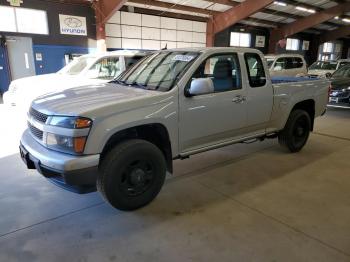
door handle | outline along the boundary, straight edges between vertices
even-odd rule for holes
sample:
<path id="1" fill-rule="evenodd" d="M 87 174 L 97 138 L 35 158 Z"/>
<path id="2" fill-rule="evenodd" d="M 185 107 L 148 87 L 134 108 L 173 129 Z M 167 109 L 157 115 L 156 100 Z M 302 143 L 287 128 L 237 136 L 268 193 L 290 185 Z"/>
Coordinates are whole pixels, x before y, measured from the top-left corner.
<path id="1" fill-rule="evenodd" d="M 241 103 L 247 100 L 246 99 L 244 96 L 238 95 L 239 96 L 235 96 L 232 101 L 233 102 L 237 103 Z"/>

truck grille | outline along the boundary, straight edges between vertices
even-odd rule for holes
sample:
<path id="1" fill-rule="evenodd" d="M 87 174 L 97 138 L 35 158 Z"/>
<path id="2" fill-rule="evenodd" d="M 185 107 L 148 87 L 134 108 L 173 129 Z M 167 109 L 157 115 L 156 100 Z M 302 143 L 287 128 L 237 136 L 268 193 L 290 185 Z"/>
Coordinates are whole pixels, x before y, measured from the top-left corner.
<path id="1" fill-rule="evenodd" d="M 29 111 L 30 116 L 31 116 L 36 120 L 40 122 L 45 123 L 48 117 L 48 115 L 42 113 L 36 110 L 31 107 Z"/>
<path id="2" fill-rule="evenodd" d="M 40 140 L 44 139 L 43 138 L 43 131 L 40 130 L 32 125 L 28 122 L 28 127 L 33 136 L 34 136 Z"/>
<path id="3" fill-rule="evenodd" d="M 346 98 L 350 96 L 350 92 L 336 91 L 334 92 L 333 92 L 329 95 L 332 97 L 342 97 Z"/>

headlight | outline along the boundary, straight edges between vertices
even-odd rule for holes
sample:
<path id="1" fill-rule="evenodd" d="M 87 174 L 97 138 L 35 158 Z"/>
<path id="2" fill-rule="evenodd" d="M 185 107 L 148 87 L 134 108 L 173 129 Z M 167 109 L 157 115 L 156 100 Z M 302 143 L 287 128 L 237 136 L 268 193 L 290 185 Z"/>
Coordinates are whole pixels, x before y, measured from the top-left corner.
<path id="1" fill-rule="evenodd" d="M 68 131 L 69 135 L 56 134 L 47 132 L 46 137 L 46 145 L 50 148 L 59 151 L 68 153 L 79 154 L 83 153 L 87 139 L 88 134 L 92 125 L 92 120 L 88 118 L 80 117 L 53 116 L 48 119 L 48 125 L 60 127 L 73 130 Z"/>
<path id="2" fill-rule="evenodd" d="M 90 128 L 93 121 L 88 118 L 80 117 L 55 116 L 54 116 L 49 119 L 49 123 L 47 124 L 51 125 L 66 128 L 75 129 L 86 128 Z"/>

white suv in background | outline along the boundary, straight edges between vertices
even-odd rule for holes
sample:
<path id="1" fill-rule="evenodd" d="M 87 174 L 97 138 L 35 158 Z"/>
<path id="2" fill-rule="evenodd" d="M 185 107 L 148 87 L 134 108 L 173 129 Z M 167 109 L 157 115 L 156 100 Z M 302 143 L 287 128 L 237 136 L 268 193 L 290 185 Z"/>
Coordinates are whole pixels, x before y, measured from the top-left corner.
<path id="1" fill-rule="evenodd" d="M 307 67 L 306 62 L 303 56 L 302 55 L 292 54 L 280 54 L 278 55 L 266 55 L 265 57 L 267 61 L 267 65 L 268 65 L 271 77 L 280 76 L 295 77 L 293 76 L 303 75 L 307 74 Z"/>
<path id="2" fill-rule="evenodd" d="M 105 83 L 117 77 L 129 67 L 145 56 L 148 52 L 140 51 L 121 50 L 109 52 L 83 55 L 77 58 L 56 73 L 26 77 L 12 81 L 7 92 L 5 92 L 3 96 L 4 104 L 21 107 L 27 109 L 33 99 L 39 96 L 50 93 L 62 91 L 66 89 L 87 85 L 94 87 L 99 84 Z"/>
<path id="3" fill-rule="evenodd" d="M 340 59 L 336 61 L 317 61 L 312 64 L 308 69 L 308 76 L 313 77 L 331 77 L 332 74 L 337 70 L 345 65 L 350 64 L 350 59 Z"/>

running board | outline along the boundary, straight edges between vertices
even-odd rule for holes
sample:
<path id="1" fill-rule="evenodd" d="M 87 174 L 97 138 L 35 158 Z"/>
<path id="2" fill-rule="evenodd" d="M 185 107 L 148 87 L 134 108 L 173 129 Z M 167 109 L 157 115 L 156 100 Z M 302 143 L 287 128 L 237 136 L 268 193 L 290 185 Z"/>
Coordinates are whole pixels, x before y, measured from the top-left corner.
<path id="1" fill-rule="evenodd" d="M 253 139 L 245 140 L 240 143 L 249 144 L 254 143 L 258 141 L 258 139 L 256 138 Z"/>

